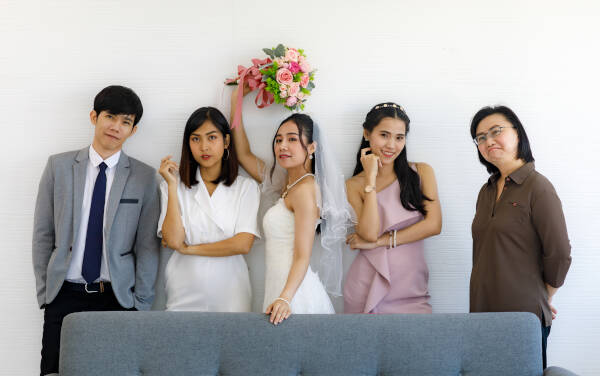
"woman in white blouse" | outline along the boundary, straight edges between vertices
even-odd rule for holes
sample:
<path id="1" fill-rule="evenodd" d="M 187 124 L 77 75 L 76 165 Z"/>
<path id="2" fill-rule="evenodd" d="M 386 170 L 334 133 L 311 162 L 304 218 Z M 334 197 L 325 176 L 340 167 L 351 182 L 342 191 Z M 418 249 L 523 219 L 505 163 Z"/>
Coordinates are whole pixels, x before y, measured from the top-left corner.
<path id="1" fill-rule="evenodd" d="M 247 266 L 243 255 L 249 253 L 255 236 L 259 236 L 257 225 L 257 213 L 260 197 L 259 187 L 253 179 L 238 175 L 238 162 L 228 122 L 218 108 L 204 107 L 195 111 L 188 120 L 184 132 L 180 166 L 168 156 L 162 159 L 159 173 L 164 179 L 160 186 L 161 194 L 161 215 L 158 225 L 158 236 L 163 238 L 163 243 L 176 251 L 170 258 L 165 270 L 167 310 L 225 312 L 251 311 L 251 288 Z"/>

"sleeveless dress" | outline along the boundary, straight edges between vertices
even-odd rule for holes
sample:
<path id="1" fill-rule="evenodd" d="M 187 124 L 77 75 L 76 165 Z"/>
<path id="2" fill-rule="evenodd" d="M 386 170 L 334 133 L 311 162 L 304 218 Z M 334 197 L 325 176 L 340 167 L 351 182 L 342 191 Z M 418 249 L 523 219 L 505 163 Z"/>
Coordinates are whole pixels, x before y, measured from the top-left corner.
<path id="1" fill-rule="evenodd" d="M 360 250 L 349 269 L 344 286 L 344 313 L 431 313 L 432 309 L 429 303 L 428 282 L 429 271 L 424 256 L 424 241 L 420 240 L 412 243 L 403 244 L 391 249 L 381 247 L 370 250 Z M 400 190 L 399 181 L 395 180 L 392 184 L 376 194 L 377 198 L 380 226 L 379 236 L 391 230 L 400 230 L 421 221 L 424 216 L 418 211 L 408 211 L 402 205 L 399 198 Z"/>
<path id="2" fill-rule="evenodd" d="M 282 197 L 266 213 L 263 219 L 263 227 L 266 245 L 265 252 L 266 273 L 265 280 L 265 297 L 263 307 L 263 312 L 281 293 L 286 283 L 293 259 L 295 234 L 294 227 L 294 213 L 287 208 Z M 324 313 L 335 313 L 332 303 L 325 289 L 318 276 L 309 265 L 305 276 L 290 303 L 293 314 Z"/>

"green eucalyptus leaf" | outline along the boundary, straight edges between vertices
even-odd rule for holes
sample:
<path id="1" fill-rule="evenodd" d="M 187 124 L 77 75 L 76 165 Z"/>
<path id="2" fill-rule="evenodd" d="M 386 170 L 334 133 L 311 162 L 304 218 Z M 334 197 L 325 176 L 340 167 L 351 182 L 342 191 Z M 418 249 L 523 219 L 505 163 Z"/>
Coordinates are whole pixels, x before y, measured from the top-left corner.
<path id="1" fill-rule="evenodd" d="M 285 47 L 281 44 L 279 44 L 275 49 L 273 52 L 276 57 L 284 57 L 285 55 Z"/>
<path id="2" fill-rule="evenodd" d="M 267 48 L 263 48 L 263 52 L 269 56 L 269 57 L 274 58 L 274 55 L 273 50 Z"/>

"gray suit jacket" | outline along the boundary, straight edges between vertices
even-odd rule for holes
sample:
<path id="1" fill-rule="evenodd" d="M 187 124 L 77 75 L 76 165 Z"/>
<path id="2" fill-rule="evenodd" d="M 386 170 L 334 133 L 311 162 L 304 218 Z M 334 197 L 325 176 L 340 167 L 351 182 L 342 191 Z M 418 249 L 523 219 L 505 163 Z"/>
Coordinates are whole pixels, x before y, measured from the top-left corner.
<path id="1" fill-rule="evenodd" d="M 123 308 L 150 309 L 154 296 L 154 284 L 157 273 L 160 242 L 156 235 L 157 224 L 160 212 L 158 184 L 155 169 L 121 153 L 106 206 L 104 232 L 107 258 L 113 292 Z M 74 239 L 79 230 L 89 148 L 54 155 L 49 158 L 41 179 L 35 208 L 32 253 L 37 292 L 38 305 L 42 308 L 56 297 L 64 281 L 70 264 Z"/>

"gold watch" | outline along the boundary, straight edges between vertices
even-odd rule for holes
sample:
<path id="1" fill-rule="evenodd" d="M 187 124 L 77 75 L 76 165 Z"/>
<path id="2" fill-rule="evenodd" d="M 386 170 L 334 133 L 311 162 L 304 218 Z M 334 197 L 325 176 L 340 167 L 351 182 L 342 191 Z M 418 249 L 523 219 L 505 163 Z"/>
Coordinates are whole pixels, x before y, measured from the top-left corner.
<path id="1" fill-rule="evenodd" d="M 364 188 L 364 192 L 367 193 L 369 193 L 375 191 L 376 187 L 375 185 L 366 185 Z"/>

